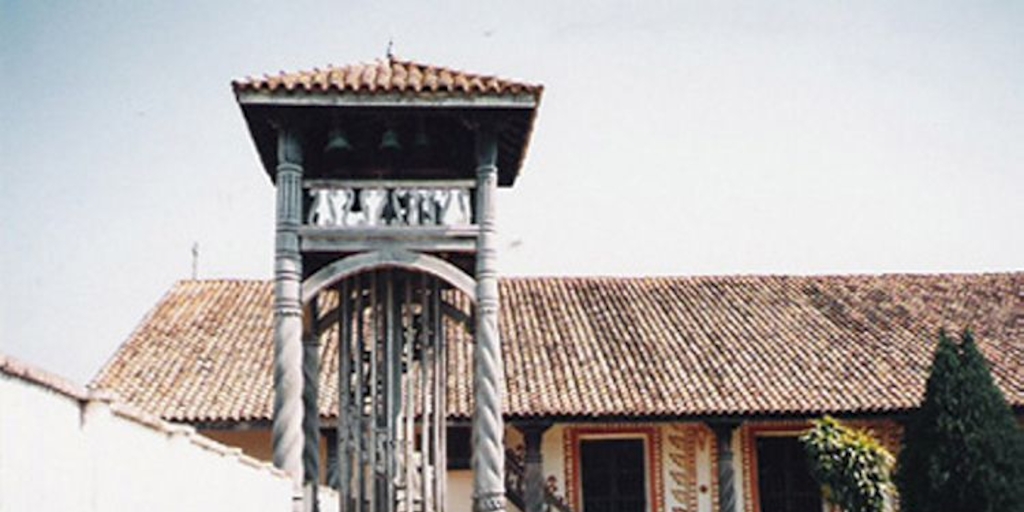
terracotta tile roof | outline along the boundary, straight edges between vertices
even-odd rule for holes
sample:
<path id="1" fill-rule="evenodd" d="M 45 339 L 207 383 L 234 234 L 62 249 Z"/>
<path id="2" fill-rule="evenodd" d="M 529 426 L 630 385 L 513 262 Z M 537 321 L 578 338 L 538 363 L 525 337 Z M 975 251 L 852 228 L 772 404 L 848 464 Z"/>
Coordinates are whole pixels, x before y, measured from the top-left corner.
<path id="1" fill-rule="evenodd" d="M 910 409 L 920 400 L 938 328 L 972 328 L 1002 390 L 1015 407 L 1024 407 L 1024 273 L 994 274 L 791 277 L 763 276 L 658 278 L 512 278 L 501 281 L 503 345 L 505 350 L 507 414 L 514 417 L 662 417 L 886 412 Z M 271 418 L 272 359 L 271 284 L 263 281 L 184 281 L 172 288 L 100 373 L 95 383 L 164 418 L 184 421 L 263 420 Z M 454 417 L 470 417 L 471 347 L 463 334 L 450 342 L 449 404 Z M 335 347 L 329 337 L 323 349 L 322 415 L 332 417 L 337 406 Z"/>
<path id="2" fill-rule="evenodd" d="M 517 82 L 494 77 L 474 74 L 447 68 L 388 58 L 367 64 L 358 64 L 295 72 L 281 72 L 277 75 L 234 81 L 232 85 L 236 92 L 250 91 L 323 93 L 332 92 L 368 94 L 423 94 L 427 93 L 468 96 L 495 96 L 527 94 L 539 99 L 543 86 Z"/>
<path id="3" fill-rule="evenodd" d="M 86 400 L 89 396 L 88 390 L 60 376 L 30 364 L 26 363 L 0 352 L 0 374 L 6 375 L 33 384 L 76 400 Z"/>

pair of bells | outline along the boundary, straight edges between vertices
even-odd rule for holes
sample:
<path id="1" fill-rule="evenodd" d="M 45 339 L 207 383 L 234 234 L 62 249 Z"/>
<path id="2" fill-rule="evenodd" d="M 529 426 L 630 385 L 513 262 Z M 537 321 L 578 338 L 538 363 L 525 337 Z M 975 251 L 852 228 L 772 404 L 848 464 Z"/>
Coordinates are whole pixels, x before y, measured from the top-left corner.
<path id="1" fill-rule="evenodd" d="M 327 144 L 325 145 L 324 152 L 329 154 L 345 152 L 351 151 L 353 148 L 343 129 L 336 128 L 329 131 Z M 382 135 L 378 149 L 387 152 L 398 151 L 402 149 L 397 133 L 393 128 L 388 128 Z M 416 133 L 414 141 L 414 146 L 421 148 L 428 146 L 429 142 L 425 133 L 421 130 Z"/>

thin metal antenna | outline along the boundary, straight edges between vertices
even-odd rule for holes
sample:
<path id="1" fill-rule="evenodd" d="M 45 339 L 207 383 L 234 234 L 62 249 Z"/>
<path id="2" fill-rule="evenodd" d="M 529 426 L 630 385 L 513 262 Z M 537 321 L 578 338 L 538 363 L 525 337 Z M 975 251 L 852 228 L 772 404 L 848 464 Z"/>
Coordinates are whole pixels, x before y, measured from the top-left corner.
<path id="1" fill-rule="evenodd" d="M 199 247 L 199 242 L 194 242 L 191 250 L 192 254 L 192 279 L 196 281 L 198 274 Z"/>

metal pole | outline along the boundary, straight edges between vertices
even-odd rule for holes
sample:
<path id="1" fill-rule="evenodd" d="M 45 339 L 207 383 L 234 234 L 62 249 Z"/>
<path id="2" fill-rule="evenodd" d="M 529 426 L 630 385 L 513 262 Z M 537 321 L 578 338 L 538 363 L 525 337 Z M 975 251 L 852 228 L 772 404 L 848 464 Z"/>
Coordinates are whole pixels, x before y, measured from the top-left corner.
<path id="1" fill-rule="evenodd" d="M 356 491 L 354 496 L 358 512 L 365 512 L 366 488 L 367 442 L 366 417 L 366 367 L 365 357 L 366 353 L 365 340 L 365 304 L 364 299 L 365 281 L 362 275 L 356 275 L 357 290 L 356 301 L 354 311 L 356 318 L 356 347 L 354 361 L 356 365 L 355 412 L 353 420 L 356 422 L 355 453 L 353 461 L 353 467 L 356 472 Z"/>
<path id="2" fill-rule="evenodd" d="M 351 314 L 351 293 L 348 280 L 343 280 L 340 285 L 338 295 L 338 303 L 339 319 L 337 329 L 339 357 L 339 373 L 338 378 L 339 402 L 336 437 L 338 445 L 337 451 L 339 455 L 337 471 L 338 475 L 339 512 L 350 512 L 351 479 L 353 464 L 352 455 L 353 411 L 351 382 L 352 337 Z"/>
<path id="3" fill-rule="evenodd" d="M 397 346 L 398 338 L 395 323 L 397 317 L 395 295 L 395 276 L 393 271 L 385 270 L 385 320 L 386 330 L 385 334 L 384 383 L 382 391 L 384 398 L 384 406 L 383 410 L 385 435 L 384 439 L 385 453 L 384 478 L 385 500 L 383 511 L 394 512 L 395 498 L 396 429 L 395 420 L 396 410 L 395 397 L 397 385 L 396 379 L 395 364 L 397 360 Z"/>
<path id="4" fill-rule="evenodd" d="M 430 437 L 432 429 L 430 399 L 432 395 L 432 388 L 433 382 L 427 377 L 433 375 L 431 361 L 428 357 L 429 351 L 428 343 L 434 327 L 431 321 L 430 297 L 427 278 L 425 274 L 420 277 L 419 296 L 421 302 L 420 349 L 419 355 L 420 409 L 420 465 L 419 469 L 421 478 L 420 487 L 420 497 L 423 511 L 432 510 L 432 498 L 431 487 L 432 477 Z"/>
<path id="5" fill-rule="evenodd" d="M 434 340 L 435 364 L 435 405 L 434 426 L 435 443 L 434 472 L 436 478 L 434 483 L 435 509 L 441 511 L 446 509 L 447 473 L 447 424 L 446 403 L 447 377 L 446 338 L 443 317 L 441 313 L 441 295 L 437 278 L 432 278 L 432 294 L 433 308 L 436 331 Z"/>
<path id="6" fill-rule="evenodd" d="M 412 297 L 413 275 L 407 274 L 404 281 L 404 295 L 403 324 L 408 326 L 403 331 L 403 362 L 400 368 L 402 372 L 402 403 L 404 411 L 403 417 L 405 430 L 403 438 L 404 453 L 402 466 L 403 470 L 405 493 L 405 512 L 413 512 L 415 490 L 413 476 L 415 470 L 413 452 L 415 435 L 414 430 L 415 409 L 414 364 L 414 355 L 416 336 Z"/>
<path id="7" fill-rule="evenodd" d="M 378 272 L 374 271 L 371 275 L 370 292 L 371 329 L 372 335 L 370 342 L 370 362 L 369 366 L 370 376 L 369 384 L 370 412 L 368 419 L 369 427 L 369 491 L 366 496 L 369 502 L 369 512 L 378 512 L 375 505 L 378 498 L 378 429 L 377 420 L 379 413 L 378 379 L 379 375 L 378 360 L 378 346 L 380 341 L 379 314 Z"/>

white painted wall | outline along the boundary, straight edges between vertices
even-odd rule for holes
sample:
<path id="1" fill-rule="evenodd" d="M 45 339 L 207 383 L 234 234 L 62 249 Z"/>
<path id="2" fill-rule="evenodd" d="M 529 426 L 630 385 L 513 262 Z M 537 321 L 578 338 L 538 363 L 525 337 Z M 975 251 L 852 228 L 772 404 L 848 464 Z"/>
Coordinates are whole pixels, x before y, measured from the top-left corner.
<path id="1" fill-rule="evenodd" d="M 138 510 L 155 511 L 217 511 L 232 510 L 285 512 L 291 508 L 292 484 L 284 474 L 268 465 L 242 455 L 238 448 L 230 448 L 198 435 L 189 427 L 174 425 L 126 410 L 106 400 L 89 399 L 84 390 L 76 396 L 18 376 L 0 372 L 0 512 L 72 511 L 97 512 Z"/>
<path id="2" fill-rule="evenodd" d="M 471 470 L 448 470 L 447 475 L 446 506 L 448 511 L 456 512 L 465 511 L 467 512 L 472 510 L 472 503 L 473 479 Z"/>
<path id="3" fill-rule="evenodd" d="M 565 496 L 566 491 L 565 474 L 566 476 L 564 441 L 565 429 L 564 425 L 556 424 L 550 428 L 543 434 L 541 447 L 543 471 L 545 478 L 553 476 L 557 479 L 556 494 L 560 496 Z"/>

